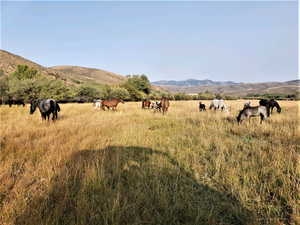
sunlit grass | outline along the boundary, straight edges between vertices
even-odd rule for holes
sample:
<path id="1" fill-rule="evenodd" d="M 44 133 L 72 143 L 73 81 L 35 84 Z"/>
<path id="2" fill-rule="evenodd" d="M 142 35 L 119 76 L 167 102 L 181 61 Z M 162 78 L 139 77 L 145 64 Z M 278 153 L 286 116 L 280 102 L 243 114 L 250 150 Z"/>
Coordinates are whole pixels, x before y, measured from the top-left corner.
<path id="1" fill-rule="evenodd" d="M 168 114 L 164 115 L 141 109 L 141 103 L 131 103 L 119 104 L 117 112 L 96 110 L 89 104 L 70 104 L 62 105 L 57 122 L 42 122 L 38 112 L 29 116 L 29 108 L 1 106 L 0 173 L 0 224 L 136 224 L 299 224 L 299 190 L 300 186 L 298 102 L 280 102 L 283 108 L 282 114 L 275 113 L 264 123 L 259 125 L 259 118 L 254 118 L 239 126 L 236 122 L 237 113 L 243 106 L 244 101 L 227 101 L 231 108 L 229 113 L 209 111 L 198 112 L 198 102 L 194 101 L 171 102 Z M 208 105 L 209 101 L 202 101 Z"/>

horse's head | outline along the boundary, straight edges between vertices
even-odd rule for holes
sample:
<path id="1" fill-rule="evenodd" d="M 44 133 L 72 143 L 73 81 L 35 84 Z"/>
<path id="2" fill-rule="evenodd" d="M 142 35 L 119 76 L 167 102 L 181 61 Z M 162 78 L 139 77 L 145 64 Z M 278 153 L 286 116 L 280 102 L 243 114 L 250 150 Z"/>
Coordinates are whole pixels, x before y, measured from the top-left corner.
<path id="1" fill-rule="evenodd" d="M 279 105 L 278 104 L 277 111 L 279 113 L 281 113 L 281 109 Z"/>
<path id="2" fill-rule="evenodd" d="M 120 102 L 124 104 L 124 101 L 121 99 L 119 99 Z"/>
<path id="3" fill-rule="evenodd" d="M 277 109 L 277 112 L 280 113 L 281 113 L 281 108 L 278 102 L 274 101 L 274 104 Z"/>
<path id="4" fill-rule="evenodd" d="M 30 114 L 33 114 L 35 111 L 37 107 L 38 103 L 38 101 L 34 100 L 31 101 L 30 110 Z"/>
<path id="5" fill-rule="evenodd" d="M 237 117 L 237 121 L 239 125 L 241 123 L 243 118 L 242 119 L 243 111 L 244 110 L 241 110 L 238 115 Z"/>

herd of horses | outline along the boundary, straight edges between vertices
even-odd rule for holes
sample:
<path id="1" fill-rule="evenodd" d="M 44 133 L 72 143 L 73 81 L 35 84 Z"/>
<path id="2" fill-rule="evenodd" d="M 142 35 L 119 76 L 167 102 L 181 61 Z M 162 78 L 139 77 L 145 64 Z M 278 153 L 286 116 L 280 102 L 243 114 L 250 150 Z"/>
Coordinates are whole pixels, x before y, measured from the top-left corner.
<path id="1" fill-rule="evenodd" d="M 4 102 L 1 98 L 0 100 L 0 105 L 5 104 L 9 105 L 9 107 L 12 107 L 12 105 L 19 105 L 17 106 L 23 105 L 21 106 L 25 107 L 25 101 L 22 99 L 9 99 L 5 101 Z"/>
<path id="2" fill-rule="evenodd" d="M 251 117 L 260 117 L 260 123 L 267 119 L 272 113 L 275 107 L 278 113 L 281 113 L 281 108 L 278 102 L 273 99 L 269 100 L 261 99 L 258 106 L 251 106 L 251 102 L 245 102 L 244 108 L 238 112 L 237 121 L 240 125 L 244 120 L 249 119 L 249 123 Z M 42 120 L 49 120 L 51 113 L 52 115 L 52 120 L 56 120 L 58 117 L 58 113 L 60 110 L 59 102 L 52 99 L 45 99 L 41 100 L 34 100 L 30 102 L 30 114 L 33 114 L 38 107 L 41 115 Z M 151 102 L 150 100 L 142 100 L 142 109 L 152 109 L 156 112 L 160 112 L 164 115 L 167 112 L 170 105 L 169 99 L 162 97 L 160 101 Z M 118 99 L 102 100 L 98 99 L 93 102 L 94 107 L 101 109 L 105 111 L 110 109 L 116 111 L 117 107 L 119 103 L 124 103 L 123 99 Z M 229 112 L 230 107 L 226 105 L 223 99 L 215 99 L 210 102 L 209 109 L 214 111 L 218 110 L 222 111 Z M 9 104 L 10 108 L 13 104 L 17 105 L 21 105 L 25 106 L 25 102 L 22 100 L 10 100 L 5 104 Z M 199 111 L 201 112 L 206 111 L 206 105 L 199 101 Z M 0 103 L 3 104 L 2 100 Z"/>
<path id="3" fill-rule="evenodd" d="M 278 113 L 281 113 L 281 108 L 278 102 L 273 99 L 269 100 L 263 99 L 259 101 L 259 106 L 254 106 L 252 107 L 250 102 L 245 103 L 244 107 L 239 113 L 237 117 L 237 120 L 239 124 L 242 123 L 243 120 L 248 119 L 250 123 L 250 118 L 253 117 L 260 116 L 260 123 L 262 123 L 268 117 L 272 114 L 274 108 L 276 108 Z"/>

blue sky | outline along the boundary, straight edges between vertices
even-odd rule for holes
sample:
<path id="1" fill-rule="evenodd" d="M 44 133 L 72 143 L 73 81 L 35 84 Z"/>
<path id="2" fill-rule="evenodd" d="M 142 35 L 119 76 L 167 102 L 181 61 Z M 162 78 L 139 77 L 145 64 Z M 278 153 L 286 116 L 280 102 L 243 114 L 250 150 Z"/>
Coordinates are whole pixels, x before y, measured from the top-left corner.
<path id="1" fill-rule="evenodd" d="M 199 2 L 127 2 L 123 1 L 107 2 L 83 2 L 79 1 L 53 2 L 8 2 L 2 2 L 1 33 L 1 48 L 34 61 L 44 66 L 67 65 L 73 65 L 98 68 L 125 75 L 130 74 L 146 74 L 151 81 L 167 79 L 181 80 L 190 78 L 220 80 L 230 80 L 244 82 L 283 81 L 297 79 L 298 69 L 298 3 L 291 1 L 281 2 L 277 1 L 260 2 L 256 1 L 248 2 L 239 1 Z"/>

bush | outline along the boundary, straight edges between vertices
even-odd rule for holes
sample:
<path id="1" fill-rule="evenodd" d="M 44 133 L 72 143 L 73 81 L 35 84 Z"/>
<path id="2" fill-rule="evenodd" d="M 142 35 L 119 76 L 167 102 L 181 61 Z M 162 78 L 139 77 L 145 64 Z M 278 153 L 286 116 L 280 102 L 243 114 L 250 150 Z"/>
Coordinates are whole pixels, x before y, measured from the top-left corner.
<path id="1" fill-rule="evenodd" d="M 92 101 L 94 99 L 99 98 L 100 92 L 96 88 L 84 85 L 82 86 L 80 86 L 77 91 L 75 95 L 82 99 L 84 99 L 88 101 Z"/>
<path id="2" fill-rule="evenodd" d="M 151 85 L 146 75 L 130 75 L 126 77 L 128 77 L 127 84 L 141 92 L 142 92 L 148 95 L 149 94 L 150 94 L 151 89 Z"/>
<path id="3" fill-rule="evenodd" d="M 147 96 L 144 93 L 138 90 L 132 85 L 130 83 L 126 83 L 121 86 L 121 87 L 126 89 L 128 91 L 130 98 L 131 101 L 139 101 L 145 98 Z"/>
<path id="4" fill-rule="evenodd" d="M 117 88 L 113 88 L 110 94 L 111 99 L 112 98 L 115 98 L 125 100 L 130 100 L 130 96 L 128 91 L 127 90 L 127 89 L 120 87 L 115 87 Z"/>

